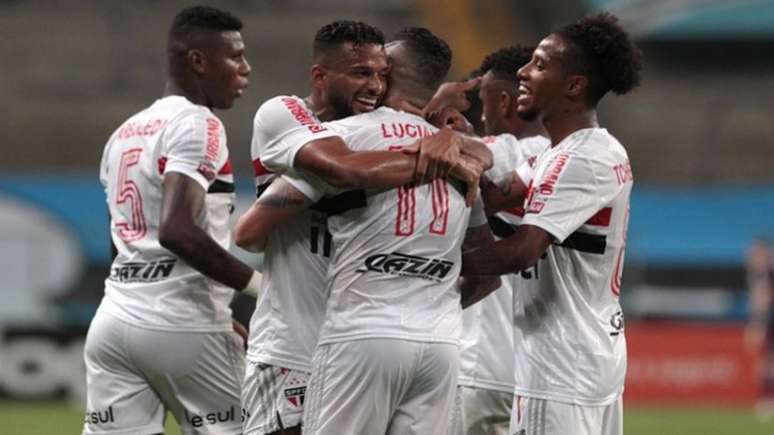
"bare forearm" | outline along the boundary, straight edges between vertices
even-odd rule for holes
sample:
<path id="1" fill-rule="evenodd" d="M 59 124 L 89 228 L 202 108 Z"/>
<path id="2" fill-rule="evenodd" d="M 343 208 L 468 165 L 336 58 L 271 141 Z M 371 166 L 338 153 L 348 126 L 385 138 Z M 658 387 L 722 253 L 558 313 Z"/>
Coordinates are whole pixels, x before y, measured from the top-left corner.
<path id="1" fill-rule="evenodd" d="M 234 289 L 241 290 L 247 285 L 253 273 L 253 269 L 237 259 L 213 240 L 207 233 L 197 226 L 193 225 L 168 231 L 162 241 L 162 245 L 187 263 L 192 267 L 206 276 Z"/>
<path id="2" fill-rule="evenodd" d="M 493 157 L 491 152 L 485 144 L 469 136 L 463 135 L 463 144 L 461 147 L 461 153 L 474 158 L 480 162 L 484 170 L 490 169 L 493 165 Z"/>
<path id="3" fill-rule="evenodd" d="M 543 230 L 537 227 L 528 225 L 521 225 L 512 236 L 496 242 L 490 246 L 463 254 L 462 263 L 462 275 L 501 275 L 525 269 L 534 265 L 550 244 L 550 236 Z"/>
<path id="4" fill-rule="evenodd" d="M 461 277 L 459 283 L 461 294 L 461 304 L 464 309 L 478 302 L 500 287 L 502 285 L 500 276 L 470 276 L 466 277 Z"/>
<path id="5" fill-rule="evenodd" d="M 345 188 L 358 188 L 389 189 L 413 183 L 417 159 L 415 155 L 386 151 L 366 151 L 351 154 L 341 159 L 338 170 L 349 175 L 344 177 L 344 182 L 334 187 Z"/>

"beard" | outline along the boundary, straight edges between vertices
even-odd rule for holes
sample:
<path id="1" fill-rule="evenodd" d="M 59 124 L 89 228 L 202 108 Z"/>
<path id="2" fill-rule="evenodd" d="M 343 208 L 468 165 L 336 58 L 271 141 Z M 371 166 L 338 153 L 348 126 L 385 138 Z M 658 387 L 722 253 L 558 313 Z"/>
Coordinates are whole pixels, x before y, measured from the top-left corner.
<path id="1" fill-rule="evenodd" d="M 523 120 L 529 122 L 535 121 L 538 117 L 539 113 L 535 107 L 530 106 L 530 107 L 523 109 L 517 108 L 517 115 Z"/>
<path id="2" fill-rule="evenodd" d="M 350 100 L 340 95 L 330 94 L 328 102 L 334 113 L 335 119 L 339 119 L 347 117 L 354 115 L 354 111 Z"/>

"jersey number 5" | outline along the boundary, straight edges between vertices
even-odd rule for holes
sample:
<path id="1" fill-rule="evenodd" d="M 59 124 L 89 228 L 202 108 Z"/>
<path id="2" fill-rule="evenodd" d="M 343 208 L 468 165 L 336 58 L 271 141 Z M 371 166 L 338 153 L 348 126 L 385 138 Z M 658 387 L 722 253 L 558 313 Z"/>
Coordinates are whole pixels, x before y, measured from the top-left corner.
<path id="1" fill-rule="evenodd" d="M 115 224 L 119 238 L 125 242 L 129 242 L 138 240 L 144 237 L 147 231 L 147 227 L 143 211 L 141 194 L 135 182 L 128 178 L 128 173 L 131 167 L 138 164 L 142 148 L 135 148 L 126 151 L 122 154 L 118 171 L 118 176 L 116 200 L 116 205 L 123 204 L 129 202 L 131 214 L 131 219 L 123 222 L 116 222 Z"/>

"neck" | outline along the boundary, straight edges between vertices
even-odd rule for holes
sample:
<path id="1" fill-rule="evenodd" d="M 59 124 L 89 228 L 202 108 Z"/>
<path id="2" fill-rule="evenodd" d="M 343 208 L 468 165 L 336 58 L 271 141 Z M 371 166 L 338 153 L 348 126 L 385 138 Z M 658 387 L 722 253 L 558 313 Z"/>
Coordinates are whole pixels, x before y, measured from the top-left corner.
<path id="1" fill-rule="evenodd" d="M 596 108 L 580 107 L 561 108 L 558 113 L 550 114 L 543 117 L 542 123 L 546 130 L 551 141 L 551 147 L 555 146 L 571 134 L 581 129 L 598 127 Z"/>
<path id="2" fill-rule="evenodd" d="M 211 109 L 211 105 L 207 103 L 207 98 L 199 87 L 194 81 L 188 80 L 177 80 L 169 78 L 165 85 L 163 96 L 167 96 L 176 95 L 184 97 L 194 104 L 206 106 Z"/>
<path id="3" fill-rule="evenodd" d="M 336 116 L 331 108 L 324 104 L 323 98 L 319 90 L 313 89 L 309 96 L 304 99 L 312 111 L 322 122 L 326 122 L 335 120 Z"/>
<path id="4" fill-rule="evenodd" d="M 391 89 L 389 93 L 383 102 L 384 105 L 393 109 L 414 114 L 422 117 L 422 111 L 427 101 L 420 97 L 413 97 L 405 94 L 398 90 Z"/>
<path id="5" fill-rule="evenodd" d="M 532 121 L 528 122 L 523 120 L 517 116 L 515 119 L 508 120 L 506 126 L 506 132 L 514 135 L 517 139 L 521 139 L 540 135 L 541 136 L 548 136 L 548 134 L 540 121 Z"/>

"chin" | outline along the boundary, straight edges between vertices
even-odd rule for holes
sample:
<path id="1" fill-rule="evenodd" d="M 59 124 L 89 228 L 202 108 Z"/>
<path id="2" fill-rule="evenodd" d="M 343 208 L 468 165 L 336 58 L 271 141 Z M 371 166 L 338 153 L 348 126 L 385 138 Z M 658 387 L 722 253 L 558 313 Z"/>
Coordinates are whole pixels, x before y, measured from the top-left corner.
<path id="1" fill-rule="evenodd" d="M 538 118 L 538 114 L 539 114 L 538 110 L 533 107 L 520 108 L 521 107 L 517 109 L 517 115 L 522 119 L 529 122 L 534 121 Z"/>

